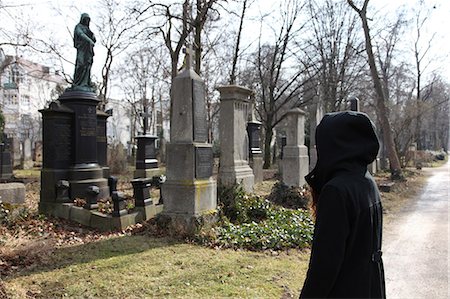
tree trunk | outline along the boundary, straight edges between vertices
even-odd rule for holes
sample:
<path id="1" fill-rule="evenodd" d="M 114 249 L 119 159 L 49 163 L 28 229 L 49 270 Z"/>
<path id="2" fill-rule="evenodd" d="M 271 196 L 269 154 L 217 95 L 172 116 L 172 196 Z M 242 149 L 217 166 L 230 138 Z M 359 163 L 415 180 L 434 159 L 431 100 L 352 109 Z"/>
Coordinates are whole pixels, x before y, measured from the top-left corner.
<path id="1" fill-rule="evenodd" d="M 263 168 L 266 169 L 270 168 L 271 164 L 271 143 L 273 135 L 273 128 L 265 128 L 264 145 L 264 161 Z"/>
<path id="2" fill-rule="evenodd" d="M 395 180 L 403 179 L 403 176 L 399 159 L 396 151 L 390 123 L 388 117 L 388 111 L 385 104 L 386 101 L 381 82 L 375 61 L 367 19 L 366 13 L 367 5 L 369 0 L 365 0 L 364 5 L 362 9 L 357 9 L 351 0 L 347 0 L 355 11 L 357 11 L 361 19 L 365 36 L 365 42 L 367 55 L 370 68 L 370 71 L 376 94 L 376 106 L 379 119 L 383 134 L 383 138 L 390 163 L 391 178 Z"/>

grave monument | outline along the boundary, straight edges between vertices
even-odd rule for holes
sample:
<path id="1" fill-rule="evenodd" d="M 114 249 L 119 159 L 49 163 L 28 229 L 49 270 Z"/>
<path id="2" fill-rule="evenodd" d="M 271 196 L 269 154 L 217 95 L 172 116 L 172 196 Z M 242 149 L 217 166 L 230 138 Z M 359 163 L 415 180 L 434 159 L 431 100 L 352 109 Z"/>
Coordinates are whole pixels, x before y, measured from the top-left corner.
<path id="1" fill-rule="evenodd" d="M 254 182 L 259 183 L 263 181 L 263 158 L 261 146 L 261 126 L 262 126 L 261 122 L 257 121 L 254 113 L 253 102 L 251 107 L 250 119 L 247 124 L 247 131 L 249 143 L 249 166 L 252 168 L 254 176 Z"/>
<path id="2" fill-rule="evenodd" d="M 213 156 L 212 145 L 207 142 L 208 138 L 205 106 L 205 88 L 204 81 L 193 70 L 191 64 L 191 49 L 186 49 L 186 63 L 184 69 L 173 80 L 171 91 L 172 108 L 170 122 L 170 141 L 167 145 L 166 181 L 162 186 L 161 192 L 164 203 L 163 216 L 169 221 L 171 229 L 182 234 L 192 234 L 197 227 L 197 223 L 207 221 L 209 216 L 215 213 L 217 206 L 217 190 L 216 181 L 212 178 L 213 166 Z"/>
<path id="3" fill-rule="evenodd" d="M 103 151 L 98 151 L 106 145 L 106 116 L 104 112 L 97 111 L 97 106 L 100 101 L 95 94 L 90 76 L 94 53 L 93 48 L 96 40 L 89 28 L 90 19 L 87 14 L 81 14 L 80 23 L 76 25 L 74 33 L 74 45 L 77 49 L 76 63 L 73 83 L 57 100 L 50 103 L 48 108 L 41 110 L 43 125 L 43 163 L 41 173 L 41 192 L 39 208 L 41 212 L 51 214 L 55 205 L 62 202 L 71 202 L 77 198 L 91 198 L 89 191 L 94 186 L 98 189 L 97 198 L 104 198 L 110 195 L 107 178 L 105 178 L 104 169 L 106 162 Z M 68 182 L 68 196 L 61 197 L 57 196 L 57 187 L 63 181 Z M 92 202 L 86 202 L 86 207 L 91 209 L 96 207 L 96 200 L 92 198 Z M 99 156 L 101 160 L 102 165 L 99 164 Z"/>
<path id="4" fill-rule="evenodd" d="M 306 113 L 297 107 L 288 111 L 286 117 L 286 144 L 283 148 L 283 156 L 281 161 L 282 167 L 282 182 L 288 186 L 301 187 L 306 183 L 304 177 L 309 171 L 309 159 L 306 146 L 304 145 L 305 137 L 304 131 L 305 117 Z"/>
<path id="5" fill-rule="evenodd" d="M 134 178 L 151 178 L 154 176 L 160 175 L 162 172 L 158 165 L 158 161 L 156 157 L 156 144 L 157 136 L 152 135 L 148 134 L 148 118 L 150 115 L 148 112 L 148 100 L 144 98 L 144 111 L 140 114 L 143 118 L 143 133 L 135 137 L 137 141 L 136 165 L 136 169 L 134 174 Z"/>
<path id="6" fill-rule="evenodd" d="M 241 184 L 246 192 L 253 192 L 254 176 L 253 171 L 249 165 L 249 139 L 246 131 L 248 118 L 251 107 L 251 101 L 250 97 L 253 92 L 249 89 L 235 85 L 221 86 L 217 88 L 220 93 L 220 115 L 219 124 L 220 146 L 221 153 L 220 157 L 219 176 L 219 181 L 222 185 L 229 186 L 236 184 Z"/>

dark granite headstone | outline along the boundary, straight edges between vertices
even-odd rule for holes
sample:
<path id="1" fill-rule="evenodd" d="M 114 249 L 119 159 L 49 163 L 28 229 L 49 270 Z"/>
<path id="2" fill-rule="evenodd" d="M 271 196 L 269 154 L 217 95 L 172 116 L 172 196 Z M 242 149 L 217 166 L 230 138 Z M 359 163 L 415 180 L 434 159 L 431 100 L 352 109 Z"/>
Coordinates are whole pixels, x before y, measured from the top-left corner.
<path id="1" fill-rule="evenodd" d="M 50 104 L 48 109 L 40 110 L 43 116 L 43 168 L 54 169 L 66 169 L 70 167 L 73 159 L 72 132 L 72 125 L 73 111 L 59 102 L 55 101 Z"/>
<path id="2" fill-rule="evenodd" d="M 94 185 L 93 186 L 89 186 L 86 191 L 86 198 L 85 196 L 86 203 L 84 207 L 86 209 L 94 209 L 98 207 L 97 201 L 100 193 L 100 188 Z"/>
<path id="3" fill-rule="evenodd" d="M 112 192 L 117 191 L 117 188 L 118 178 L 113 176 L 110 176 L 108 179 L 108 184 L 110 192 L 110 196 L 112 196 Z"/>
<path id="4" fill-rule="evenodd" d="M 107 167 L 107 136 L 106 138 L 107 132 L 107 119 L 110 115 L 108 113 L 101 111 L 97 111 L 97 154 L 98 164 L 103 167 Z"/>
<path id="5" fill-rule="evenodd" d="M 56 184 L 56 201 L 59 202 L 71 202 L 69 194 L 70 187 L 70 183 L 66 180 L 59 180 Z"/>
<path id="6" fill-rule="evenodd" d="M 152 180 L 151 178 L 140 178 L 132 180 L 131 181 L 133 188 L 133 192 L 135 200 L 135 206 L 138 207 L 145 207 L 143 206 L 149 205 L 153 203 L 151 197 L 150 192 Z"/>
<path id="7" fill-rule="evenodd" d="M 136 165 L 136 169 L 145 169 L 158 168 L 158 162 L 156 158 L 156 153 L 155 142 L 157 138 L 156 136 L 146 135 L 140 135 L 136 137 L 137 142 Z"/>
<path id="8" fill-rule="evenodd" d="M 251 157 L 256 154 L 261 154 L 262 152 L 261 148 L 260 147 L 260 140 L 261 122 L 252 121 L 247 123 L 247 130 L 249 141 L 249 149 L 250 157 Z"/>
<path id="9" fill-rule="evenodd" d="M 353 111 L 360 111 L 360 100 L 357 98 L 355 97 L 350 99 L 350 110 Z"/>
<path id="10" fill-rule="evenodd" d="M 69 181 L 70 185 L 69 195 L 71 200 L 78 198 L 86 198 L 88 186 L 97 186 L 99 190 L 98 198 L 104 198 L 110 195 L 107 180 L 104 176 L 103 168 L 99 166 L 97 157 L 99 132 L 96 106 L 99 102 L 94 92 L 66 91 L 58 100 L 51 103 L 47 109 L 41 110 L 43 122 L 43 165 L 41 173 L 41 202 L 57 202 L 57 192 L 55 187 L 58 181 L 63 180 Z M 100 126 L 103 133 L 106 128 L 106 116 L 103 122 L 105 127 Z M 42 211 L 47 212 L 44 206 Z"/>
<path id="11" fill-rule="evenodd" d="M 117 191 L 113 191 L 112 194 L 113 209 L 112 216 L 115 217 L 119 217 L 124 215 L 127 214 L 127 211 L 124 206 L 124 199 L 123 194 Z"/>
<path id="12" fill-rule="evenodd" d="M 97 117 L 96 108 L 99 102 L 94 93 L 80 92 L 66 92 L 58 98 L 60 102 L 73 111 L 74 115 L 73 122 L 73 134 L 72 138 L 73 142 L 74 164 L 77 165 L 81 165 L 98 164 L 97 155 Z"/>

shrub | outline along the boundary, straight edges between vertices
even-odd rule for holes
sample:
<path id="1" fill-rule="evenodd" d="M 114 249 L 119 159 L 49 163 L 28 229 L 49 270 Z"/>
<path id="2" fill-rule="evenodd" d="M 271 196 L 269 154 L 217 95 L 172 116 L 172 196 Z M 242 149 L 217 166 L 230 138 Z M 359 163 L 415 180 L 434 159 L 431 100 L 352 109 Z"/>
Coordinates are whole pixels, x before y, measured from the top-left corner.
<path id="1" fill-rule="evenodd" d="M 307 209 L 311 202 L 311 194 L 307 186 L 302 188 L 296 187 L 290 187 L 281 182 L 277 182 L 273 187 L 269 196 L 268 197 L 269 201 L 286 208 L 299 209 Z"/>
<path id="2" fill-rule="evenodd" d="M 218 192 L 220 212 L 220 219 L 217 225 L 210 229 L 205 229 L 201 230 L 196 239 L 200 243 L 215 247 L 219 247 L 240 248 L 254 250 L 264 250 L 268 249 L 277 250 L 285 248 L 303 248 L 309 246 L 312 240 L 313 229 L 314 225 L 308 210 L 301 210 L 289 209 L 273 205 L 271 202 L 259 196 L 245 194 L 241 186 L 226 187 L 220 186 Z"/>

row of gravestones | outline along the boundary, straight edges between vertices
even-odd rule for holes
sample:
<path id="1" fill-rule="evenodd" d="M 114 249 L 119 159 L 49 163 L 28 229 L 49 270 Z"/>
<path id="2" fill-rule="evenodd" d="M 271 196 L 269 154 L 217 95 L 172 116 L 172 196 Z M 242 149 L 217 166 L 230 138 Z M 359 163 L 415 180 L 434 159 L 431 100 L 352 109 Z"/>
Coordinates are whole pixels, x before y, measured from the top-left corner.
<path id="1" fill-rule="evenodd" d="M 149 189 L 159 183 L 150 178 L 159 172 L 155 151 L 155 136 L 137 136 L 138 148 L 136 163 L 136 179 L 132 181 L 136 207 L 128 213 L 123 206 L 124 198 L 116 189 L 116 180 L 109 178 L 109 169 L 106 162 L 106 121 L 109 115 L 96 109 L 99 101 L 93 92 L 67 90 L 58 100 L 51 103 L 47 109 L 41 110 L 43 122 L 43 165 L 41 173 L 41 193 L 39 206 L 40 212 L 73 220 L 83 224 L 104 229 L 123 228 L 127 225 L 154 217 L 158 213 L 166 219 L 165 223 L 176 232 L 189 233 L 194 232 L 199 223 L 206 223 L 214 220 L 217 206 L 217 183 L 213 176 L 213 155 L 212 146 L 208 141 L 205 105 L 205 89 L 204 82 L 187 63 L 183 71 L 174 79 L 171 91 L 172 109 L 170 141 L 166 149 L 166 181 L 162 184 L 160 200 L 151 200 Z M 251 90 L 238 86 L 225 86 L 217 88 L 221 94 L 220 109 L 220 162 L 218 180 L 221 185 L 242 184 L 246 191 L 251 192 L 255 181 L 262 180 L 262 155 L 259 145 L 260 123 L 248 118 L 252 115 Z M 283 179 L 287 184 L 299 186 L 308 169 L 308 159 L 304 144 L 304 112 L 294 109 L 287 115 L 291 122 L 283 169 Z M 113 203 L 112 215 L 105 215 L 96 211 L 99 199 L 110 198 Z M 72 204 L 78 199 L 85 199 L 82 207 Z"/>

